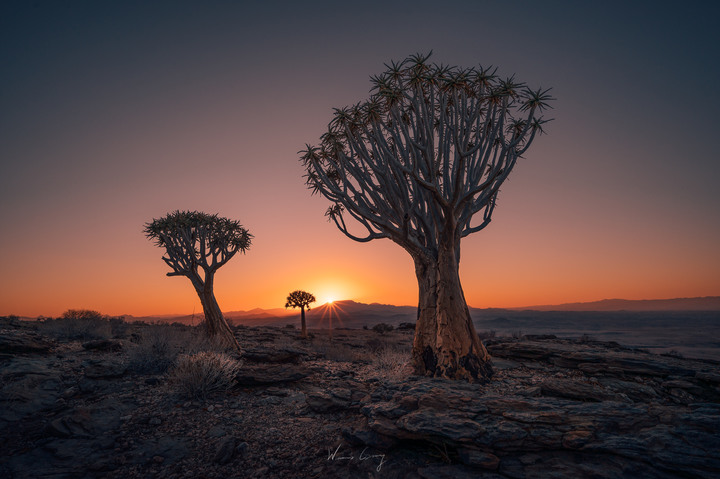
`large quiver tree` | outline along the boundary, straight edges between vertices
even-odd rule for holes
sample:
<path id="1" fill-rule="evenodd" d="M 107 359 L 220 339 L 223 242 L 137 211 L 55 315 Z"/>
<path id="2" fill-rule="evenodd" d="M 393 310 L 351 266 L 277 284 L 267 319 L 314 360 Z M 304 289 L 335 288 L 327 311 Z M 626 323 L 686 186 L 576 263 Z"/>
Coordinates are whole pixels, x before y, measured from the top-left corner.
<path id="1" fill-rule="evenodd" d="M 489 355 L 476 334 L 459 280 L 460 239 L 481 230 L 490 222 L 500 187 L 546 122 L 540 115 L 551 99 L 547 90 L 532 90 L 512 78 L 500 79 L 492 69 L 450 67 L 428 63 L 429 55 L 415 55 L 399 63 L 391 63 L 383 74 L 371 78 L 373 92 L 367 101 L 336 111 L 318 147 L 309 145 L 301 151 L 308 187 L 333 202 L 326 214 L 347 237 L 362 242 L 386 237 L 403 247 L 413 258 L 419 287 L 418 317 L 412 355 L 416 373 L 474 381 L 488 378 L 492 372 Z M 360 225 L 360 232 L 352 231 L 346 221 L 349 216 Z M 481 212 L 480 219 L 473 221 L 476 214 Z"/>
<path id="2" fill-rule="evenodd" d="M 195 211 L 177 211 L 145 224 L 144 233 L 150 239 L 155 241 L 156 245 L 165 248 L 166 254 L 162 258 L 172 270 L 166 276 L 184 276 L 189 278 L 201 302 L 204 312 L 206 331 L 209 336 L 220 340 L 240 351 L 240 346 L 224 318 L 214 295 L 214 277 L 217 270 L 226 263 L 239 251 L 244 253 L 251 244 L 252 236 L 239 222 L 218 216 Z"/>

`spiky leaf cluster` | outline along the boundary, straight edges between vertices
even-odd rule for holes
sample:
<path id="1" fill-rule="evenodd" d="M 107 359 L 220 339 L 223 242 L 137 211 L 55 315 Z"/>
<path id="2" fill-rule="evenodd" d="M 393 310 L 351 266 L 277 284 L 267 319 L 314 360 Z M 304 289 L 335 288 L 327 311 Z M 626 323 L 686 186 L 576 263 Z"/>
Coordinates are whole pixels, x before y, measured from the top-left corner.
<path id="1" fill-rule="evenodd" d="M 145 224 L 144 233 L 149 239 L 154 240 L 156 245 L 165 248 L 167 255 L 162 258 L 174 271 L 168 275 L 188 275 L 197 272 L 199 266 L 206 272 L 213 272 L 228 261 L 239 251 L 245 252 L 251 245 L 252 235 L 237 221 L 211 214 L 195 211 L 183 211 L 179 210 Z"/>
<path id="2" fill-rule="evenodd" d="M 490 220 L 500 186 L 547 121 L 542 115 L 552 99 L 547 89 L 532 90 L 512 77 L 502 79 L 493 68 L 461 68 L 429 63 L 429 55 L 418 54 L 398 63 L 391 63 L 382 74 L 371 77 L 372 87 L 369 100 L 337 110 L 318 146 L 309 145 L 299 154 L 306 169 L 305 179 L 309 188 L 333 202 L 326 214 L 344 234 L 359 242 L 379 238 L 390 238 L 411 251 L 430 253 L 435 249 L 440 231 L 452 225 L 462 237 L 482 229 Z M 350 232 L 344 218 L 347 213 L 367 230 L 367 235 L 356 235 Z M 471 226 L 472 215 L 484 209 L 483 221 L 479 225 Z"/>

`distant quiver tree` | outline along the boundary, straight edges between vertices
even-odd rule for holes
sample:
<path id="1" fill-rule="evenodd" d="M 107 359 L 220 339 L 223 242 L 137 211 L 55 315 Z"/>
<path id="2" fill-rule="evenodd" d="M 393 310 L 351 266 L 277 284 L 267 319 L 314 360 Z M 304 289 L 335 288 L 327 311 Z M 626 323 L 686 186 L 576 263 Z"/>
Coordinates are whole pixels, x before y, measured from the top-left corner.
<path id="1" fill-rule="evenodd" d="M 286 300 L 285 308 L 300 308 L 301 312 L 301 336 L 306 339 L 307 333 L 305 314 L 305 309 L 310 310 L 309 304 L 317 301 L 313 294 L 300 290 L 296 290 L 289 294 Z"/>
<path id="2" fill-rule="evenodd" d="M 239 251 L 244 253 L 251 245 L 252 235 L 237 221 L 197 211 L 176 211 L 145 224 L 144 233 L 150 239 L 155 241 L 156 245 L 165 248 L 166 254 L 161 258 L 172 270 L 166 276 L 184 276 L 189 278 L 199 297 L 204 311 L 206 331 L 209 337 L 217 337 L 240 351 L 240 347 L 220 309 L 214 295 L 214 277 L 217 270 L 226 263 Z"/>
<path id="3" fill-rule="evenodd" d="M 541 116 L 551 98 L 547 89 L 532 90 L 513 78 L 498 78 L 495 69 L 452 67 L 429 63 L 429 55 L 417 54 L 398 63 L 392 62 L 384 73 L 371 77 L 371 98 L 354 106 L 337 109 L 318 146 L 307 145 L 301 153 L 307 186 L 332 202 L 326 214 L 347 237 L 360 242 L 388 238 L 400 245 L 413 258 L 419 289 L 418 314 L 412 356 L 416 373 L 439 377 L 482 381 L 492 374 L 490 357 L 476 334 L 459 279 L 460 239 L 484 228 L 490 223 L 501 186 L 548 120 Z M 348 218 L 354 219 L 356 226 L 351 232 Z"/>

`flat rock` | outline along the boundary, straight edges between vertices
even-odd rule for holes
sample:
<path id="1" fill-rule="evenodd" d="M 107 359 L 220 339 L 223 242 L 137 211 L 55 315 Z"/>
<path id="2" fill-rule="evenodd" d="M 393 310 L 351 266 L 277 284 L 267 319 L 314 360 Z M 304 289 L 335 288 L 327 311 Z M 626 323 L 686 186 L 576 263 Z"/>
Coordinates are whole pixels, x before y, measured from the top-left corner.
<path id="1" fill-rule="evenodd" d="M 123 345 L 122 341 L 118 340 L 110 339 L 96 339 L 98 340 L 93 340 L 82 343 L 82 347 L 87 350 L 106 351 L 118 351 L 122 349 Z"/>
<path id="2" fill-rule="evenodd" d="M 219 443 L 217 451 L 212 461 L 218 464 L 227 464 L 235 457 L 236 453 L 236 448 L 238 444 L 238 440 L 233 437 L 228 437 L 223 440 Z"/>
<path id="3" fill-rule="evenodd" d="M 596 472 L 596 477 L 651 477 L 660 471 L 697 477 L 720 477 L 720 405 L 713 403 L 691 406 L 672 404 L 636 404 L 612 391 L 573 379 L 554 378 L 543 382 L 541 387 L 550 397 L 493 396 L 484 394 L 482 387 L 471 388 L 446 380 L 444 388 L 432 387 L 430 382 L 405 389 L 388 400 L 366 406 L 360 410 L 367 418 L 367 427 L 382 437 L 397 441 L 409 440 L 444 445 L 454 451 L 465 465 L 483 469 L 495 469 L 509 477 L 586 477 L 590 469 L 587 464 L 600 463 L 606 455 L 617 459 L 617 467 L 601 473 Z M 569 460 L 572 451 L 581 455 L 583 461 Z M 373 439 L 365 433 L 352 436 L 356 440 Z M 553 476 L 545 476 L 547 464 L 553 464 Z M 688 387 L 694 383 L 670 383 L 677 387 Z M 652 392 L 639 387 L 639 391 L 652 397 Z M 434 477 L 442 477 L 443 472 L 433 470 Z M 616 387 L 621 388 L 624 383 L 612 383 Z M 523 462 L 516 462 L 519 455 L 524 457 Z"/>
<path id="4" fill-rule="evenodd" d="M 0 329 L 0 354 L 43 354 L 49 352 L 53 347 L 55 343 L 43 337 L 32 331 L 20 329 Z"/>
<path id="5" fill-rule="evenodd" d="M 305 352 L 297 349 L 287 348 L 276 349 L 268 348 L 254 348 L 245 350 L 242 355 L 244 359 L 252 362 L 261 363 L 269 363 L 284 364 L 291 363 L 296 364 L 300 363 L 302 356 L 306 354 Z"/>
<path id="6" fill-rule="evenodd" d="M 553 378 L 544 381 L 540 386 L 543 395 L 586 401 L 621 400 L 620 396 L 611 392 L 605 392 L 601 386 L 596 386 L 575 380 Z"/>
<path id="7" fill-rule="evenodd" d="M 252 386 L 291 382 L 301 380 L 309 375 L 309 371 L 305 368 L 300 366 L 285 364 L 272 364 L 270 365 L 244 366 L 238 374 L 236 378 L 238 386 Z"/>
<path id="8" fill-rule="evenodd" d="M 84 375 L 88 378 L 97 379 L 117 378 L 124 375 L 127 369 L 126 365 L 118 361 L 108 360 L 90 360 L 85 363 Z"/>

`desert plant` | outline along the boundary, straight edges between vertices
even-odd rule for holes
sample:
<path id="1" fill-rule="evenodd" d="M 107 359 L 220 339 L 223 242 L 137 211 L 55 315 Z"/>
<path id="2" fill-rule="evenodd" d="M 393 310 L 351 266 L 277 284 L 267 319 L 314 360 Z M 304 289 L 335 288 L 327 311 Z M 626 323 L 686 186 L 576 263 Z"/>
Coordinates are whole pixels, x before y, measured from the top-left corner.
<path id="1" fill-rule="evenodd" d="M 144 233 L 150 239 L 155 241 L 156 245 L 165 248 L 166 256 L 161 257 L 172 270 L 167 276 L 185 276 L 189 278 L 203 306 L 206 331 L 209 336 L 219 336 L 240 351 L 240 347 L 221 311 L 214 295 L 214 277 L 217 270 L 226 263 L 239 251 L 244 252 L 250 247 L 252 236 L 239 222 L 221 217 L 200 212 L 176 211 L 161 218 L 145 224 Z"/>
<path id="2" fill-rule="evenodd" d="M 418 318 L 413 349 L 413 364 L 418 374 L 480 381 L 491 374 L 490 357 L 476 334 L 460 282 L 459 267 L 461 239 L 486 227 L 490 222 L 501 186 L 538 134 L 543 133 L 543 112 L 552 98 L 545 89 L 532 90 L 512 77 L 500 79 L 493 69 L 452 67 L 429 63 L 429 55 L 417 54 L 399 63 L 392 62 L 384 73 L 371 78 L 373 95 L 368 100 L 351 107 L 337 109 L 318 147 L 309 145 L 301 153 L 307 186 L 332 202 L 325 215 L 350 239 L 362 242 L 388 237 L 413 257 L 419 290 Z M 367 233 L 354 231 L 345 221 L 349 215 Z M 483 216 L 477 223 L 472 220 L 481 211 Z"/>
<path id="3" fill-rule="evenodd" d="M 71 341 L 76 340 L 108 339 L 113 336 L 110 321 L 99 313 L 75 315 L 66 311 L 62 316 L 56 319 L 49 318 L 43 321 L 37 323 L 38 330 L 44 334 L 58 339 Z M 67 310 L 71 312 L 80 310 Z"/>
<path id="4" fill-rule="evenodd" d="M 379 349 L 372 357 L 372 364 L 378 372 L 387 377 L 396 378 L 400 378 L 411 357 L 409 349 L 406 349 L 392 346 Z"/>
<path id="5" fill-rule="evenodd" d="M 309 304 L 315 302 L 316 298 L 310 293 L 300 290 L 296 290 L 289 294 L 286 300 L 285 308 L 300 308 L 301 312 L 301 335 L 303 338 L 307 338 L 307 332 L 305 316 L 305 308 L 310 309 Z"/>
<path id="6" fill-rule="evenodd" d="M 150 326 L 145 327 L 140 335 L 138 345 L 130 351 L 129 358 L 128 369 L 137 373 L 144 374 L 160 374 L 166 372 L 176 360 L 181 350 L 181 345 L 183 341 L 178 341 L 177 334 L 177 330 L 171 326 L 163 325 Z"/>
<path id="7" fill-rule="evenodd" d="M 111 330 L 111 333 L 114 338 L 121 338 L 125 336 L 129 328 L 124 316 L 117 316 L 108 318 Z"/>
<path id="8" fill-rule="evenodd" d="M 495 338 L 496 336 L 496 332 L 495 330 L 492 330 L 488 331 L 482 331 L 478 332 L 478 336 L 480 339 L 482 341 Z"/>
<path id="9" fill-rule="evenodd" d="M 394 330 L 394 326 L 384 323 L 379 323 L 372 327 L 373 331 L 382 335 L 384 335 Z"/>
<path id="10" fill-rule="evenodd" d="M 75 319 L 79 320 L 96 319 L 102 319 L 103 315 L 99 312 L 94 310 L 80 309 L 69 309 L 62 313 L 60 318 L 65 319 Z"/>
<path id="11" fill-rule="evenodd" d="M 170 383 L 181 396 L 191 399 L 203 400 L 215 394 L 226 392 L 236 384 L 236 378 L 241 367 L 241 363 L 225 354 L 212 351 L 205 351 L 190 355 L 184 354 L 179 356 L 174 367 L 170 371 L 168 377 Z"/>
<path id="12" fill-rule="evenodd" d="M 664 353 L 661 353 L 662 356 L 670 357 L 679 359 L 683 359 L 684 355 L 680 352 L 674 349 Z"/>

